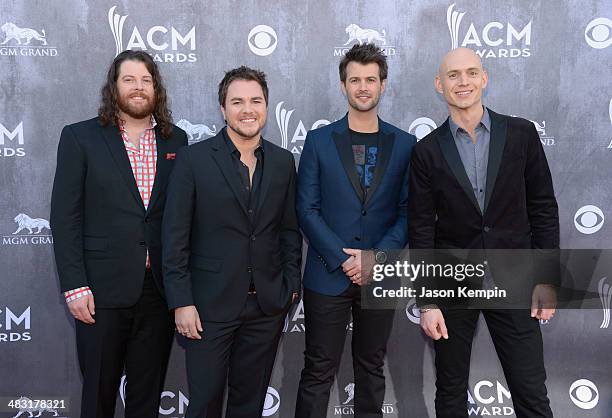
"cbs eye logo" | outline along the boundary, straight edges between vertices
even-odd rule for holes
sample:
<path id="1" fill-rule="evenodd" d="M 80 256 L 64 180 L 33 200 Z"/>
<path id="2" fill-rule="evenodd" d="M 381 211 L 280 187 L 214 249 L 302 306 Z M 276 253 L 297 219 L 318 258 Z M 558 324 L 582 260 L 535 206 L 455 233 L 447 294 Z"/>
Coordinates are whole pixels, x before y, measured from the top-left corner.
<path id="1" fill-rule="evenodd" d="M 574 223 L 577 230 L 584 234 L 591 234 L 595 233 L 601 229 L 604 223 L 604 215 L 600 208 L 593 205 L 587 205 L 580 208 L 576 213 L 574 217 Z"/>
<path id="2" fill-rule="evenodd" d="M 280 406 L 280 397 L 278 392 L 272 387 L 268 387 L 267 393 L 265 398 L 264 405 L 262 413 L 262 417 L 268 417 L 274 415 L 278 410 Z"/>
<path id="3" fill-rule="evenodd" d="M 437 128 L 436 124 L 432 119 L 425 117 L 420 117 L 413 121 L 408 130 L 408 132 L 416 136 L 418 141 L 422 139 L 422 138 L 426 136 L 435 129 Z"/>
<path id="4" fill-rule="evenodd" d="M 585 410 L 592 409 L 597 405 L 599 398 L 598 390 L 594 383 L 586 379 L 579 379 L 570 386 L 569 392 L 570 398 L 575 405 L 580 408 Z"/>
<path id="5" fill-rule="evenodd" d="M 275 30 L 269 26 L 265 25 L 257 25 L 248 33 L 248 45 L 250 49 L 255 55 L 262 56 L 266 56 L 272 54 L 277 47 L 278 39 Z"/>
<path id="6" fill-rule="evenodd" d="M 408 301 L 405 310 L 407 317 L 412 323 L 416 324 L 420 324 L 420 312 L 418 306 L 417 306 L 415 298 L 413 298 Z"/>
<path id="7" fill-rule="evenodd" d="M 612 35 L 611 31 L 612 27 L 612 20 L 604 17 L 600 17 L 593 20 L 588 24 L 585 30 L 585 41 L 593 48 L 598 49 L 602 49 L 606 48 L 612 44 Z"/>

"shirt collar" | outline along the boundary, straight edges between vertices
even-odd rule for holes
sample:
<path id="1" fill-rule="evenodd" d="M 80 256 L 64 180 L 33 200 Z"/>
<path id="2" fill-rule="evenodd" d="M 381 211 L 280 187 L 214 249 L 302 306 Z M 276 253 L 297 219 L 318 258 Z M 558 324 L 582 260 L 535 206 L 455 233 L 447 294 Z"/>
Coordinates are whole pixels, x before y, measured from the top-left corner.
<path id="1" fill-rule="evenodd" d="M 154 129 L 157 125 L 157 123 L 155 119 L 153 113 L 151 116 L 150 122 L 150 126 L 144 130 L 149 130 Z M 120 131 L 125 132 L 125 121 L 119 118 L 118 119 L 118 126 L 120 130 Z"/>
<path id="2" fill-rule="evenodd" d="M 484 127 L 489 133 L 490 131 L 490 116 L 488 110 L 483 105 L 483 115 L 479 124 L 477 127 L 480 126 Z M 454 121 L 450 115 L 449 118 L 449 126 L 452 134 L 455 139 L 457 136 L 457 131 L 461 128 Z"/>
<path id="3" fill-rule="evenodd" d="M 237 156 L 240 156 L 240 151 L 238 150 L 227 132 L 227 127 L 226 127 L 222 130 L 224 141 L 231 155 L 236 153 Z M 258 147 L 254 151 L 256 155 L 256 157 L 259 152 L 264 152 L 264 145 L 265 141 L 261 137 L 260 140 Z"/>

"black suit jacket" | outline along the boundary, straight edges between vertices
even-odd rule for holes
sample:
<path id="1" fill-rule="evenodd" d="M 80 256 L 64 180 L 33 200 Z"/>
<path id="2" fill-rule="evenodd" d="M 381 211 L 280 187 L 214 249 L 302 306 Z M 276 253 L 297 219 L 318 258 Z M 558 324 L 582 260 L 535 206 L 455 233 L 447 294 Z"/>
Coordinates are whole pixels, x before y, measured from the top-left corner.
<path id="1" fill-rule="evenodd" d="M 66 126 L 62 131 L 57 153 L 57 167 L 53 186 L 50 223 L 53 232 L 55 257 L 62 291 L 89 285 L 94 295 L 96 306 L 101 308 L 124 307 L 134 305 L 140 297 L 143 284 L 147 249 L 155 282 L 163 295 L 163 284 L 161 276 L 161 221 L 166 198 L 165 191 L 168 177 L 174 164 L 174 157 L 180 148 L 188 144 L 184 130 L 174 127 L 170 138 L 162 138 L 161 132 L 156 127 L 157 159 L 157 171 L 150 202 L 146 211 L 140 196 L 120 131 L 115 125 L 101 126 L 97 117 L 89 120 Z"/>
<path id="2" fill-rule="evenodd" d="M 409 203 L 409 244 L 412 249 L 453 248 L 472 249 L 552 249 L 559 248 L 559 227 L 558 208 L 554 193 L 552 180 L 545 154 L 534 125 L 528 120 L 501 115 L 488 109 L 491 121 L 491 130 L 484 212 L 480 210 L 450 130 L 448 121 L 417 143 L 412 154 Z"/>
<path id="3" fill-rule="evenodd" d="M 267 141 L 264 145 L 264 166 L 253 228 L 249 221 L 246 207 L 241 198 L 240 181 L 222 132 L 217 136 L 179 151 L 175 169 L 171 176 L 163 224 L 163 258 L 164 278 L 169 308 L 195 305 L 201 318 L 206 321 L 223 322 L 233 320 L 238 316 L 246 301 L 251 272 L 257 292 L 257 299 L 262 310 L 269 315 L 280 313 L 289 306 L 292 292 L 300 292 L 301 249 L 302 241 L 298 226 L 295 207 L 296 175 L 294 159 L 291 153 Z"/>

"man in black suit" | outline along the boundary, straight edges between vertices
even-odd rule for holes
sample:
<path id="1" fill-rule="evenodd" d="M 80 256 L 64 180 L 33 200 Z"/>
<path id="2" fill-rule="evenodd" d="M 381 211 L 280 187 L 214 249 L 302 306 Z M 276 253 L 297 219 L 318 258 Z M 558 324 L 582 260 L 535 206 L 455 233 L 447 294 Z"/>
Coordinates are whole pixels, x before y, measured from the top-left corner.
<path id="1" fill-rule="evenodd" d="M 54 238 L 55 257 L 62 290 L 65 294 L 70 312 L 76 319 L 77 350 L 83 379 L 81 417 L 109 418 L 114 415 L 116 395 L 122 373 L 125 367 L 129 383 L 126 387 L 126 417 L 157 417 L 160 399 L 173 333 L 173 323 L 165 304 L 161 271 L 161 222 L 165 201 L 165 188 L 177 151 L 187 143 L 186 133 L 172 124 L 166 94 L 158 68 L 151 57 L 142 51 L 125 51 L 116 57 L 108 72 L 106 84 L 103 88 L 99 117 L 67 126 L 62 130 L 57 157 L 57 165 L 51 201 L 51 222 Z"/>
<path id="2" fill-rule="evenodd" d="M 219 103 L 227 125 L 217 136 L 182 150 L 177 157 L 177 164 L 170 181 L 163 225 L 163 258 L 164 278 L 169 306 L 174 311 L 177 330 L 186 337 L 186 361 L 190 398 L 186 417 L 191 418 L 210 416 L 212 407 L 223 394 L 227 376 L 229 386 L 226 417 L 260 418 L 286 313 L 290 305 L 299 295 L 302 239 L 298 228 L 295 206 L 296 173 L 294 159 L 291 153 L 263 139 L 261 135 L 267 116 L 268 92 L 265 74 L 244 66 L 227 72 L 219 86 Z"/>
<path id="3" fill-rule="evenodd" d="M 411 249 L 557 249 L 559 245 L 559 229 L 558 210 L 547 160 L 535 128 L 531 122 L 498 114 L 482 106 L 481 95 L 489 80 L 478 56 L 468 48 L 458 48 L 445 56 L 435 80 L 436 89 L 446 100 L 450 115 L 446 122 L 417 144 L 412 155 L 409 204 L 409 243 Z M 436 413 L 438 418 L 467 417 L 467 395 L 471 345 L 480 311 L 484 315 L 510 389 L 517 417 L 552 417 L 546 390 L 542 339 L 538 319 L 550 319 L 554 313 L 554 289 L 539 277 L 529 278 L 535 282 L 530 309 L 453 309 L 449 307 L 421 306 L 421 328 L 433 339 L 436 353 Z M 495 280 L 497 276 L 488 272 L 484 280 Z"/>

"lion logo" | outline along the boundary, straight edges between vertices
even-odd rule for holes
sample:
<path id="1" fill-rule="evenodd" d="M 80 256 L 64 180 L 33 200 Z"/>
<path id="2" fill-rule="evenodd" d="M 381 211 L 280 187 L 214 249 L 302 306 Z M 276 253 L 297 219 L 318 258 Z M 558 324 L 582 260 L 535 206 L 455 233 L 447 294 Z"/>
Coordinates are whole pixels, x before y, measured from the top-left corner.
<path id="1" fill-rule="evenodd" d="M 53 416 L 59 416 L 59 415 L 56 409 L 48 408 L 20 407 L 18 410 L 17 414 L 11 418 L 17 418 L 27 413 L 29 417 L 41 417 L 43 412 L 48 412 L 53 414 Z M 31 403 L 30 399 L 24 396 L 22 396 L 15 402 L 19 405 L 23 403 L 27 405 Z M 38 413 L 35 416 L 34 413 Z"/>
<path id="2" fill-rule="evenodd" d="M 346 405 L 350 403 L 354 398 L 354 390 L 355 384 L 353 383 L 348 383 L 344 389 L 344 390 L 348 397 L 347 400 L 342 404 L 345 405 Z"/>
<path id="3" fill-rule="evenodd" d="M 18 226 L 18 229 L 12 234 L 15 235 L 22 231 L 22 230 L 27 229 L 30 234 L 38 234 L 45 228 L 51 230 L 50 225 L 48 221 L 44 219 L 40 218 L 32 218 L 27 215 L 23 213 L 19 213 L 14 219 Z M 36 230 L 34 233 L 34 228 Z"/>
<path id="4" fill-rule="evenodd" d="M 3 45 L 14 38 L 20 46 L 22 44 L 21 40 L 26 40 L 25 45 L 29 45 L 32 39 L 39 41 L 44 45 L 47 45 L 45 30 L 43 29 L 41 30 L 42 34 L 33 29 L 27 28 L 20 28 L 11 22 L 7 22 L 0 28 L 5 34 L 5 40 L 0 44 Z"/>
<path id="5" fill-rule="evenodd" d="M 203 136 L 212 136 L 216 135 L 217 131 L 216 126 L 212 124 L 212 129 L 207 126 L 203 124 L 193 124 L 186 119 L 182 119 L 177 122 L 177 126 L 182 129 L 185 130 L 188 136 L 188 145 L 201 141 Z"/>
<path id="6" fill-rule="evenodd" d="M 384 45 L 386 42 L 386 33 L 384 29 L 380 32 L 372 29 L 364 29 L 355 24 L 351 24 L 346 27 L 345 31 L 349 37 L 348 41 L 344 44 L 345 46 L 349 44 L 354 41 L 357 41 L 361 46 L 364 42 L 369 43 L 374 43 L 379 42 Z"/>

